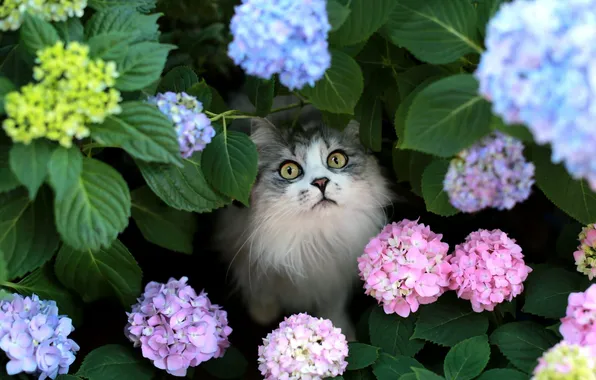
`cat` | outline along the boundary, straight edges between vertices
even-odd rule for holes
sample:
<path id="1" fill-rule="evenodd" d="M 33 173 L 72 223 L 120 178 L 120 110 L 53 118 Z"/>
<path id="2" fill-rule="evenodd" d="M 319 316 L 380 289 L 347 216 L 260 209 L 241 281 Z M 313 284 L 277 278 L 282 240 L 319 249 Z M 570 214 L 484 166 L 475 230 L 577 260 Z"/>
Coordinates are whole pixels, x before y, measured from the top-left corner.
<path id="1" fill-rule="evenodd" d="M 375 157 L 367 152 L 360 142 L 358 123 L 352 119 L 343 132 L 328 127 L 314 117 L 301 118 L 298 126 L 284 129 L 276 127 L 271 120 L 280 122 L 280 115 L 251 119 L 251 138 L 258 150 L 258 176 L 251 193 L 250 207 L 229 206 L 220 211 L 216 223 L 215 243 L 229 269 L 254 321 L 262 325 L 268 325 L 287 312 L 309 312 L 318 317 L 328 318 L 351 340 L 355 340 L 355 330 L 347 312 L 347 305 L 351 297 L 353 287 L 358 281 L 357 257 L 361 255 L 365 246 L 387 223 L 385 208 L 395 200 L 395 196 Z"/>

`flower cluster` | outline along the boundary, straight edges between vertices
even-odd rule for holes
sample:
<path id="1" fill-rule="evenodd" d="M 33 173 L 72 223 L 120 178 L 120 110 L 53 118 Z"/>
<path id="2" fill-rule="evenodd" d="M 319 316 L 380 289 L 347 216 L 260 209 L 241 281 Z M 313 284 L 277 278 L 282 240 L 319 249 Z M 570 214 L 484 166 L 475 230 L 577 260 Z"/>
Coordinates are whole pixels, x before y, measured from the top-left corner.
<path id="1" fill-rule="evenodd" d="M 15 91 L 5 95 L 5 109 L 8 117 L 3 124 L 3 128 L 13 141 L 28 144 L 34 139 L 43 137 L 58 142 L 65 147 L 71 147 L 73 137 L 79 139 L 89 136 L 88 123 L 101 123 L 109 115 L 121 112 L 119 104 L 121 99 L 120 92 L 112 88 L 118 75 L 115 63 L 101 60 L 90 60 L 89 55 L 89 47 L 72 41 L 67 47 L 60 41 L 54 45 L 38 52 L 34 69 L 34 77 L 39 83 L 25 85 L 19 92 Z"/>
<path id="2" fill-rule="evenodd" d="M 566 312 L 566 316 L 561 319 L 561 325 L 559 330 L 565 341 L 573 344 L 588 345 L 596 347 L 596 284 L 593 284 L 584 292 L 571 293 L 568 298 L 568 304 Z"/>
<path id="3" fill-rule="evenodd" d="M 242 0 L 242 4 L 235 8 L 235 14 L 231 21 L 230 28 L 234 38 L 228 47 L 228 55 L 249 74 L 269 80 L 273 74 L 278 73 L 280 82 L 291 90 L 299 89 L 307 84 L 311 86 L 322 77 L 331 64 L 331 58 L 328 48 L 327 36 L 331 27 L 328 20 L 325 0 L 296 1 L 292 0 Z"/>
<path id="4" fill-rule="evenodd" d="M 146 285 L 144 294 L 132 308 L 132 312 L 128 314 L 128 323 L 125 328 L 125 334 L 133 342 L 135 347 L 141 346 L 143 356 L 151 360 L 157 368 L 166 370 L 169 374 L 182 377 L 186 375 L 188 367 L 194 367 L 210 359 L 222 357 L 229 345 L 228 337 L 233 330 L 228 326 L 227 313 L 217 305 L 212 304 L 204 292 L 198 295 L 191 286 L 187 285 L 188 277 L 183 277 L 179 280 L 170 279 L 166 284 L 151 282 Z"/>
<path id="5" fill-rule="evenodd" d="M 4 0 L 0 6 L 0 31 L 12 31 L 16 30 L 22 25 L 24 14 L 29 12 L 45 20 L 54 22 L 65 21 L 70 17 L 82 17 L 87 4 L 87 0 Z"/>
<path id="6" fill-rule="evenodd" d="M 580 244 L 577 249 L 573 254 L 578 271 L 588 276 L 591 281 L 596 275 L 596 224 L 591 224 L 583 228 L 579 236 Z"/>
<path id="7" fill-rule="evenodd" d="M 200 101 L 184 92 L 179 93 L 169 92 L 165 92 L 149 98 L 148 102 L 157 106 L 161 112 L 174 122 L 182 157 L 187 158 L 191 156 L 196 151 L 202 151 L 215 135 L 215 131 L 211 124 L 210 120 L 203 112 L 203 107 Z"/>
<path id="8" fill-rule="evenodd" d="M 35 295 L 24 297 L 15 293 L 7 300 L 0 301 L 0 347 L 6 354 L 9 360 L 6 366 L 7 375 L 15 375 L 23 372 L 36 375 L 41 380 L 48 378 L 54 379 L 60 374 L 68 374 L 69 367 L 75 360 L 75 355 L 79 347 L 68 335 L 74 330 L 71 319 L 64 316 L 58 315 L 58 309 L 55 302 L 41 300 Z"/>
<path id="9" fill-rule="evenodd" d="M 536 142 L 542 144 L 550 143 L 552 148 L 552 161 L 556 163 L 563 162 L 573 178 L 586 178 L 592 189 L 596 191 L 596 167 L 593 163 L 593 148 L 596 144 L 596 129 L 592 126 L 596 114 L 595 79 L 593 62 L 596 57 L 596 48 L 585 39 L 596 35 L 596 0 L 518 0 L 510 3 L 503 3 L 498 11 L 488 24 L 486 42 L 487 49 L 482 58 L 475 74 L 480 83 L 479 92 L 492 102 L 493 112 L 501 116 L 507 124 L 523 123 L 530 129 Z"/>
<path id="10" fill-rule="evenodd" d="M 496 305 L 504 301 L 509 301 L 523 292 L 523 283 L 532 269 L 525 264 L 521 247 L 505 233 L 497 229 L 491 231 L 482 229 L 471 233 L 467 236 L 464 243 L 456 246 L 454 254 L 449 256 L 448 261 L 451 265 L 451 270 L 449 280 L 449 288 L 457 291 L 458 297 L 471 301 L 473 310 L 480 313 L 484 310 L 492 311 Z"/>
<path id="11" fill-rule="evenodd" d="M 538 365 L 534 370 L 531 380 L 560 380 L 567 379 L 596 380 L 596 351 L 589 347 L 584 347 L 574 344 L 569 344 L 568 342 L 562 341 L 545 352 L 538 360 Z"/>
<path id="12" fill-rule="evenodd" d="M 345 359 L 348 354 L 348 346 L 347 341 L 340 329 L 333 326 L 330 320 L 319 318 L 315 318 L 302 312 L 286 318 L 280 324 L 278 328 L 270 333 L 263 340 L 263 345 L 259 346 L 258 351 L 259 369 L 265 380 L 273 380 L 282 379 L 293 380 L 304 379 L 319 380 L 340 375 L 344 372 L 347 366 Z"/>
<path id="13" fill-rule="evenodd" d="M 372 296 L 382 303 L 386 314 L 395 313 L 406 318 L 411 312 L 416 312 L 421 304 L 432 303 L 447 290 L 448 282 L 449 265 L 444 261 L 449 248 L 448 244 L 441 241 L 443 235 L 432 232 L 429 227 L 414 221 L 405 219 L 398 223 L 393 223 L 384 227 L 382 231 L 367 244 L 363 255 L 358 258 L 358 266 L 361 278 L 364 282 L 365 293 Z"/>
<path id="14" fill-rule="evenodd" d="M 530 195 L 535 168 L 533 164 L 526 161 L 523 155 L 524 146 L 522 142 L 499 132 L 494 132 L 471 147 L 462 151 L 451 162 L 444 181 L 444 188 L 453 206 L 465 212 L 475 212 L 488 207 L 499 209 L 511 209 L 516 203 L 524 201 Z"/>

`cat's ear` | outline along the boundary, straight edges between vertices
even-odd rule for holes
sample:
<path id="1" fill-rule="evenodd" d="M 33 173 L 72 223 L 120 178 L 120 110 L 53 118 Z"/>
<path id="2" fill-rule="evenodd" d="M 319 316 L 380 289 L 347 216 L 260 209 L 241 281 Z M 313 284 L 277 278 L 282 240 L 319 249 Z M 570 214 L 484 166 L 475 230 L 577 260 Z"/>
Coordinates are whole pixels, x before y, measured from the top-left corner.
<path id="1" fill-rule="evenodd" d="M 272 122 L 264 118 L 251 118 L 251 138 L 255 144 L 258 146 L 279 138 L 280 135 L 278 130 Z"/>
<path id="2" fill-rule="evenodd" d="M 359 132 L 360 126 L 359 122 L 353 119 L 352 119 L 345 128 L 343 132 L 344 134 L 353 138 L 358 138 L 359 136 Z"/>

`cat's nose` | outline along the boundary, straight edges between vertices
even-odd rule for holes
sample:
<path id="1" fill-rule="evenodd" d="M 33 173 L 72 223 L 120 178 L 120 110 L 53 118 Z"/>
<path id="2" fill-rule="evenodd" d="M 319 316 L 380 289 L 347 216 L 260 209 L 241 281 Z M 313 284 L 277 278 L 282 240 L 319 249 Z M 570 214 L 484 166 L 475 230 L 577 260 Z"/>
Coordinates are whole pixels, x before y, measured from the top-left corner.
<path id="1" fill-rule="evenodd" d="M 325 191 L 326 186 L 329 181 L 329 179 L 325 177 L 321 177 L 323 178 L 318 178 L 312 181 L 311 184 L 312 185 L 320 189 L 320 190 L 323 194 Z"/>

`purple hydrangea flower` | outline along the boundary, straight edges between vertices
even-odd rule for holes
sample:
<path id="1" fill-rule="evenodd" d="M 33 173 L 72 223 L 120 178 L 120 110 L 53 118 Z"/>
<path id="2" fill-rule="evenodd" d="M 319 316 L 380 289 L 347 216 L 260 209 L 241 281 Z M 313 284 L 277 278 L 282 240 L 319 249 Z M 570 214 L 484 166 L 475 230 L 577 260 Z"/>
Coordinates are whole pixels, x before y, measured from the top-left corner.
<path id="1" fill-rule="evenodd" d="M 495 132 L 487 136 L 471 147 L 462 151 L 451 162 L 444 181 L 444 188 L 448 195 L 452 205 L 462 211 L 471 213 L 485 208 L 510 209 L 517 203 L 525 200 L 529 197 L 534 180 L 535 166 L 531 163 L 526 161 L 523 152 L 524 146 L 520 141 L 499 132 Z"/>
<path id="2" fill-rule="evenodd" d="M 291 90 L 300 89 L 307 84 L 311 86 L 322 77 L 331 64 L 331 58 L 328 48 L 327 36 L 331 27 L 328 21 L 325 0 L 243 0 L 241 5 L 235 7 L 235 14 L 231 21 L 230 28 L 234 38 L 228 47 L 228 55 L 250 75 L 268 79 L 275 73 L 279 74 L 280 82 Z"/>
<path id="3" fill-rule="evenodd" d="M 517 0 L 511 3 L 503 3 L 488 25 L 486 41 L 487 50 L 483 55 L 475 75 L 480 83 L 479 92 L 492 102 L 493 112 L 501 116 L 507 124 L 523 123 L 530 129 L 537 143 L 542 144 L 550 143 L 552 148 L 552 162 L 557 163 L 563 162 L 570 174 L 577 179 L 586 178 L 592 189 L 596 191 L 596 162 L 593 149 L 596 144 L 596 129 L 593 124 L 596 114 L 596 67 L 593 63 L 596 59 L 596 45 L 590 41 L 596 38 L 596 0 Z"/>
<path id="4" fill-rule="evenodd" d="M 179 93 L 169 92 L 160 93 L 153 97 L 149 97 L 148 102 L 157 106 L 161 112 L 174 122 L 178 139 L 181 154 L 183 158 L 189 158 L 195 151 L 202 151 L 215 135 L 215 131 L 211 124 L 210 119 L 202 112 L 203 108 L 202 103 L 192 96 L 184 92 Z"/>
<path id="5" fill-rule="evenodd" d="M 58 309 L 55 302 L 41 300 L 35 295 L 24 297 L 18 294 L 13 294 L 10 299 L 0 300 L 0 347 L 6 354 L 9 360 L 5 369 L 10 376 L 23 372 L 37 376 L 39 380 L 48 378 L 54 379 L 60 374 L 67 374 L 70 366 L 75 360 L 79 347 L 68 335 L 74 330 L 71 319 L 65 316 L 58 315 Z"/>
<path id="6" fill-rule="evenodd" d="M 165 370 L 172 375 L 182 377 L 186 376 L 187 368 L 196 366 L 205 361 L 223 356 L 226 350 L 230 345 L 228 337 L 233 330 L 228 326 L 227 313 L 218 306 L 211 303 L 206 293 L 202 292 L 198 296 L 192 287 L 186 284 L 188 278 L 183 276 L 180 280 L 170 279 L 166 284 L 151 282 L 146 285 L 144 294 L 132 308 L 132 312 L 128 314 L 128 323 L 125 327 L 125 335 L 133 342 L 135 347 L 140 346 L 144 357 L 152 361 L 157 368 Z"/>

